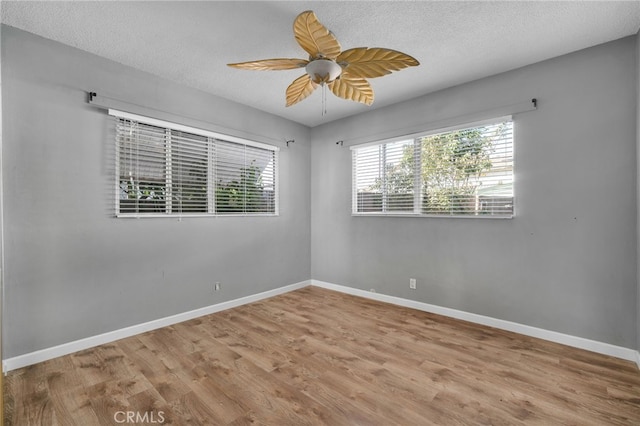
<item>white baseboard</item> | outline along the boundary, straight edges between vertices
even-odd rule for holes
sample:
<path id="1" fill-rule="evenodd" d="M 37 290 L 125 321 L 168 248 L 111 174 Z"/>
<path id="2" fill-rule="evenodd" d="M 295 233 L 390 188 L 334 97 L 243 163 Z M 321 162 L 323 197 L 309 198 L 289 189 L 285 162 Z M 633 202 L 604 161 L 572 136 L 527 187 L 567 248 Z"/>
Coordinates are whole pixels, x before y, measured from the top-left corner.
<path id="1" fill-rule="evenodd" d="M 113 331 L 44 349 L 7 359 L 3 361 L 3 371 L 6 372 L 86 349 L 115 341 L 124 338 L 132 336 L 192 319 L 243 305 L 282 294 L 311 285 L 309 280 L 294 284 L 252 295 L 182 313 Z"/>
<path id="2" fill-rule="evenodd" d="M 397 297 L 315 280 L 311 280 L 311 285 L 357 296 L 385 302 L 467 321 L 542 339 L 623 359 L 634 362 L 640 367 L 640 354 L 635 350 L 574 336 L 517 323 L 453 309 Z"/>
<path id="3" fill-rule="evenodd" d="M 485 325 L 583 349 L 635 362 L 640 369 L 640 353 L 635 350 L 521 324 L 416 301 L 367 291 L 316 280 L 307 280 L 295 284 L 186 312 L 90 337 L 10 358 L 3 361 L 3 371 L 6 372 L 107 343 L 217 312 L 229 309 L 289 292 L 312 285 L 348 294 L 380 301 Z"/>

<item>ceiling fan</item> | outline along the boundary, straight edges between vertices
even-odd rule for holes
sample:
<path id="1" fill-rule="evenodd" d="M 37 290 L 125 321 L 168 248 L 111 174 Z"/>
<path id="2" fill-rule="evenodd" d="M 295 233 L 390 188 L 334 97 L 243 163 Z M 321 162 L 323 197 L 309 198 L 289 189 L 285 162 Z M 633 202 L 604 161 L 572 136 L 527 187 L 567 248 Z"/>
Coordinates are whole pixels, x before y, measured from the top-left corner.
<path id="1" fill-rule="evenodd" d="M 308 97 L 319 86 L 327 86 L 333 94 L 341 98 L 371 105 L 374 100 L 373 90 L 366 78 L 375 78 L 412 66 L 418 66 L 419 62 L 414 58 L 401 52 L 389 49 L 360 47 L 342 51 L 340 44 L 332 33 L 320 23 L 313 11 L 305 11 L 298 15 L 294 21 L 293 28 L 295 38 L 298 43 L 309 55 L 309 60 L 301 59 L 278 58 L 228 64 L 230 67 L 253 70 L 287 70 L 305 67 L 306 73 L 295 80 L 286 90 L 286 107 L 293 105 Z"/>

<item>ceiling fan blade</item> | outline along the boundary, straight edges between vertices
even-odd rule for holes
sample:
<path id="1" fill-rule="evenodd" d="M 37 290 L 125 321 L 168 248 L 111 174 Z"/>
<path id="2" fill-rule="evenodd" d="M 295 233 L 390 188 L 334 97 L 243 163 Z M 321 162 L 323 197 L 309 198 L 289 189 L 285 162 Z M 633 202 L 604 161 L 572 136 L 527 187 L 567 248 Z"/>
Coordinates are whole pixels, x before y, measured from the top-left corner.
<path id="1" fill-rule="evenodd" d="M 312 59 L 325 58 L 336 60 L 341 51 L 341 46 L 333 34 L 319 22 L 313 11 L 305 11 L 298 15 L 294 21 L 293 29 L 295 38 L 299 45 L 309 54 Z"/>
<path id="2" fill-rule="evenodd" d="M 412 66 L 418 66 L 419 62 L 414 58 L 404 53 L 390 49 L 380 48 L 369 48 L 364 47 L 349 49 L 341 53 L 336 60 L 352 77 L 371 78 L 383 76 L 389 74 L 393 71 L 397 71 Z"/>
<path id="3" fill-rule="evenodd" d="M 373 90 L 368 81 L 363 78 L 353 76 L 349 74 L 343 73 L 341 77 L 329 83 L 329 87 L 335 95 L 341 98 L 358 102 L 368 105 L 372 104 L 374 100 L 374 95 Z"/>
<path id="4" fill-rule="evenodd" d="M 305 74 L 293 81 L 289 86 L 286 91 L 286 105 L 287 107 L 295 104 L 301 101 L 307 97 L 315 90 L 318 85 L 312 81 L 308 74 Z"/>
<path id="5" fill-rule="evenodd" d="M 306 67 L 309 61 L 302 59 L 276 58 L 274 59 L 269 59 L 237 63 L 227 64 L 228 66 L 241 69 L 256 70 L 286 70 Z"/>

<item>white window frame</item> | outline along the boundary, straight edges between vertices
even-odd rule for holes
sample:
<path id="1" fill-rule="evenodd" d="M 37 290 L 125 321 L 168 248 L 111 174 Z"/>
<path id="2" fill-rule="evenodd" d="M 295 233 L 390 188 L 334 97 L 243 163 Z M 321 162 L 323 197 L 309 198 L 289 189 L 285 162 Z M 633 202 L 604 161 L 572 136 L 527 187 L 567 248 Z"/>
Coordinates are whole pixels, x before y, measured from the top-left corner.
<path id="1" fill-rule="evenodd" d="M 511 160 L 513 164 L 512 181 L 515 187 L 515 172 L 516 168 L 515 161 L 515 128 L 512 114 L 498 117 L 465 123 L 436 129 L 426 130 L 404 135 L 350 146 L 352 153 L 352 196 L 351 215 L 355 217 L 412 217 L 435 218 L 444 218 L 501 219 L 512 219 L 516 214 L 516 195 L 514 190 L 511 214 L 434 214 L 422 213 L 422 176 L 417 170 L 421 170 L 422 155 L 417 155 L 420 150 L 419 138 L 451 132 L 494 124 L 507 121 L 512 123 L 512 155 Z M 414 195 L 413 211 L 380 211 L 358 212 L 358 194 L 356 168 L 356 152 L 362 148 L 409 140 L 414 140 Z"/>
<path id="2" fill-rule="evenodd" d="M 109 114 L 117 119 L 124 119 L 165 129 L 166 134 L 170 136 L 173 130 L 207 137 L 207 213 L 201 212 L 194 213 L 184 212 L 174 213 L 171 209 L 171 174 L 167 172 L 167 194 L 165 194 L 165 213 L 147 213 L 143 212 L 127 213 L 122 213 L 120 203 L 120 151 L 118 146 L 117 133 L 115 144 L 115 216 L 119 218 L 200 217 L 236 217 L 279 216 L 279 155 L 280 147 L 234 136 L 219 133 L 171 122 L 113 109 L 109 109 Z M 252 147 L 272 151 L 273 155 L 274 182 L 273 186 L 274 194 L 274 212 L 262 212 L 222 213 L 216 212 L 216 176 L 215 149 L 216 141 L 233 143 L 247 147 Z M 171 150 L 170 141 L 165 150 L 165 165 L 166 169 L 171 169 Z M 166 140 L 171 141 L 170 137 Z"/>

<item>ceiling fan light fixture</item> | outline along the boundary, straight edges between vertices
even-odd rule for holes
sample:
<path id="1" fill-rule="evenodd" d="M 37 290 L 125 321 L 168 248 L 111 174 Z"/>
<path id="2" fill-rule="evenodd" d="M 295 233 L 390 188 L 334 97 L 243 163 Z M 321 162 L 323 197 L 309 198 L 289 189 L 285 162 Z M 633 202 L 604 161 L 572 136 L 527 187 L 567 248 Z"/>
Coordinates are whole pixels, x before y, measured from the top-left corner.
<path id="1" fill-rule="evenodd" d="M 305 68 L 307 73 L 316 84 L 322 84 L 332 82 L 342 74 L 342 67 L 332 60 L 324 59 L 317 59 L 308 63 Z"/>

